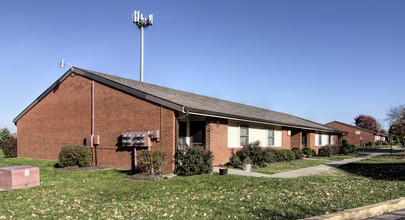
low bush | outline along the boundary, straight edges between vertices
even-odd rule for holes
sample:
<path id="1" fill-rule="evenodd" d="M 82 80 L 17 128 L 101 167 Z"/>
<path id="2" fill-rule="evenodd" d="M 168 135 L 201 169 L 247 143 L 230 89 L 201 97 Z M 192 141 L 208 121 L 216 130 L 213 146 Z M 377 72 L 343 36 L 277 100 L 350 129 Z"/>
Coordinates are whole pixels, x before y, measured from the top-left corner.
<path id="1" fill-rule="evenodd" d="M 309 157 L 316 156 L 316 152 L 315 150 L 310 148 L 311 147 L 306 147 L 302 149 L 303 153 Z"/>
<path id="2" fill-rule="evenodd" d="M 321 146 L 323 147 L 319 148 L 319 151 L 318 156 L 325 157 L 331 157 L 332 155 L 332 148 L 329 146 Z"/>
<path id="3" fill-rule="evenodd" d="M 274 150 L 275 154 L 276 152 L 277 157 L 277 161 L 283 162 L 287 162 L 291 161 L 295 159 L 295 155 L 294 152 L 288 149 L 282 149 L 280 150 Z"/>
<path id="4" fill-rule="evenodd" d="M 73 166 L 82 167 L 86 167 L 91 166 L 92 156 L 92 151 L 90 147 L 83 145 L 70 145 L 68 146 L 62 147 L 58 157 L 58 166 L 63 167 Z"/>
<path id="5" fill-rule="evenodd" d="M 163 166 L 163 162 L 166 156 L 166 153 L 161 151 L 153 150 L 140 150 L 142 151 L 137 151 L 137 157 L 136 155 L 137 163 L 137 169 L 144 172 L 148 174 L 161 174 L 162 172 Z"/>
<path id="6" fill-rule="evenodd" d="M 389 145 L 389 142 L 387 141 L 383 141 L 382 144 L 385 145 Z"/>
<path id="7" fill-rule="evenodd" d="M 236 152 L 236 154 L 242 162 L 247 163 L 245 160 L 250 159 L 252 164 L 258 166 L 262 167 L 265 166 L 266 160 L 266 155 L 264 154 L 264 150 L 261 146 L 260 148 L 260 142 L 258 141 L 256 141 L 249 144 L 243 145 L 243 148 L 240 150 Z"/>
<path id="8" fill-rule="evenodd" d="M 295 155 L 295 159 L 300 159 L 304 157 L 304 155 L 301 149 L 297 148 L 292 148 L 292 150 Z"/>
<path id="9" fill-rule="evenodd" d="M 342 141 L 342 145 L 349 145 L 350 143 L 351 142 L 347 139 L 343 139 Z"/>
<path id="10" fill-rule="evenodd" d="M 179 147 L 175 155 L 176 163 L 175 174 L 186 176 L 199 174 L 208 173 L 212 171 L 212 163 L 213 157 L 211 151 L 205 151 L 202 147 L 198 146 L 186 146 L 182 147 Z"/>
<path id="11" fill-rule="evenodd" d="M 17 157 L 17 139 L 15 138 L 10 138 L 6 140 L 2 143 L 2 149 L 5 156 L 9 158 L 16 157 Z"/>
<path id="12" fill-rule="evenodd" d="M 269 148 L 265 148 L 263 151 L 263 158 L 266 163 L 272 163 L 277 161 L 277 154 L 275 152 L 276 150 Z"/>
<path id="13" fill-rule="evenodd" d="M 354 145 L 346 144 L 344 145 L 342 145 L 340 149 L 340 154 L 345 154 L 345 155 L 353 153 L 357 153 L 358 151 L 358 147 Z"/>
<path id="14" fill-rule="evenodd" d="M 332 155 L 336 155 L 340 153 L 340 150 L 341 146 L 337 145 L 332 145 L 331 147 L 332 151 Z"/>
<path id="15" fill-rule="evenodd" d="M 236 168 L 240 168 L 243 164 L 243 163 L 237 155 L 233 153 L 231 159 L 230 157 L 229 165 Z"/>

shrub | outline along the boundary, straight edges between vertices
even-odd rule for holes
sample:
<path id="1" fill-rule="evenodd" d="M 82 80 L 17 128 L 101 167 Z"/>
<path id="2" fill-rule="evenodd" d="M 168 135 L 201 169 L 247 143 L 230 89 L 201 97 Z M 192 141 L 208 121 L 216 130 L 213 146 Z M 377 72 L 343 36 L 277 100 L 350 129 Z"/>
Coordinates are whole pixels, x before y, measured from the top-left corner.
<path id="1" fill-rule="evenodd" d="M 8 139 L 9 139 L 13 137 L 13 135 L 11 135 L 9 130 L 6 128 L 4 128 L 0 130 L 0 150 L 2 146 L 2 142 L 3 143 Z"/>
<path id="2" fill-rule="evenodd" d="M 340 151 L 341 146 L 337 145 L 332 145 L 331 147 L 332 151 L 332 155 L 336 155 L 340 153 L 341 149 Z"/>
<path id="3" fill-rule="evenodd" d="M 381 144 L 385 145 L 389 145 L 389 142 L 387 141 L 383 141 L 383 143 Z"/>
<path id="4" fill-rule="evenodd" d="M 184 176 L 200 174 L 204 173 L 208 173 L 212 171 L 212 163 L 213 157 L 211 151 L 205 151 L 202 147 L 198 146 L 186 146 L 182 147 L 179 147 L 175 155 L 176 163 L 175 173 L 179 175 L 184 175 Z"/>
<path id="5" fill-rule="evenodd" d="M 331 157 L 332 155 L 332 148 L 329 146 L 321 146 L 323 147 L 319 148 L 319 151 L 318 156 L 327 157 Z"/>
<path id="6" fill-rule="evenodd" d="M 148 174 L 162 174 L 163 162 L 166 156 L 166 153 L 161 151 L 153 150 L 142 150 L 137 152 L 137 157 L 136 155 L 137 163 L 137 169 L 138 169 L 147 173 Z"/>
<path id="7" fill-rule="evenodd" d="M 350 143 L 351 142 L 347 139 L 343 139 L 342 141 L 342 145 L 349 145 Z"/>
<path id="8" fill-rule="evenodd" d="M 68 146 L 62 147 L 58 157 L 58 164 L 60 167 L 75 166 L 82 167 L 86 167 L 91 166 L 92 156 L 92 151 L 90 147 L 82 145 L 70 145 Z"/>
<path id="9" fill-rule="evenodd" d="M 282 161 L 287 162 L 291 161 L 295 159 L 295 155 L 294 152 L 288 149 L 282 149 L 280 150 L 274 150 L 275 154 L 276 152 L 277 157 L 277 161 Z"/>
<path id="10" fill-rule="evenodd" d="M 263 148 L 260 147 L 260 142 L 258 141 L 252 143 L 244 145 L 242 149 L 236 152 L 236 155 L 239 157 L 240 161 L 245 162 L 248 158 L 250 159 L 252 164 L 257 166 L 261 166 L 261 167 L 265 166 L 266 160 L 266 156 L 264 152 Z"/>
<path id="11" fill-rule="evenodd" d="M 17 139 L 15 138 L 10 138 L 6 140 L 2 143 L 3 154 L 4 153 L 6 157 L 10 158 L 13 157 L 17 157 Z"/>
<path id="12" fill-rule="evenodd" d="M 276 150 L 269 148 L 267 148 L 263 150 L 263 160 L 267 163 L 272 163 L 278 161 L 277 158 Z"/>
<path id="13" fill-rule="evenodd" d="M 308 156 L 309 157 L 316 156 L 316 152 L 315 150 L 308 147 L 304 147 L 306 148 L 302 148 L 304 149 L 302 150 L 304 154 Z"/>
<path id="14" fill-rule="evenodd" d="M 347 155 L 348 154 L 353 153 L 357 153 L 358 149 L 357 146 L 348 144 L 347 143 L 343 145 L 342 145 L 340 149 L 340 153 L 343 154 Z"/>
<path id="15" fill-rule="evenodd" d="M 373 141 L 372 143 L 371 141 L 367 143 L 367 146 L 373 146 Z"/>
<path id="16" fill-rule="evenodd" d="M 244 163 L 240 160 L 239 156 L 235 155 L 237 154 L 232 154 L 232 157 L 230 158 L 229 165 L 236 168 L 240 168 L 243 164 Z"/>
<path id="17" fill-rule="evenodd" d="M 299 148 L 292 148 L 292 150 L 295 155 L 295 159 L 300 159 L 304 157 L 304 153 L 303 155 L 302 149 L 301 151 Z"/>
<path id="18" fill-rule="evenodd" d="M 237 154 L 242 162 L 243 162 L 248 158 L 250 158 L 253 165 L 260 166 L 265 166 L 265 159 L 264 149 L 260 147 L 260 142 L 258 141 L 256 141 L 249 144 L 244 145 L 242 149 L 241 150 L 237 152 Z"/>

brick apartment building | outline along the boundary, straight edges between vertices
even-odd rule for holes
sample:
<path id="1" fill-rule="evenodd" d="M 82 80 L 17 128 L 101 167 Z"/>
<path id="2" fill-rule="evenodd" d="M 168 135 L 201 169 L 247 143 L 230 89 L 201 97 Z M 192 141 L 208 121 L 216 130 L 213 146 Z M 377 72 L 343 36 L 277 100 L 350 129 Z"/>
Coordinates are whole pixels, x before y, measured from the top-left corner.
<path id="1" fill-rule="evenodd" d="M 337 121 L 333 121 L 324 125 L 331 127 L 347 132 L 347 135 L 342 138 L 345 139 L 349 140 L 350 144 L 358 145 L 367 144 L 371 142 L 373 146 L 374 145 L 375 145 L 378 140 L 384 141 L 388 141 L 388 136 L 384 134 L 376 132 L 356 126 Z"/>
<path id="2" fill-rule="evenodd" d="M 340 130 L 287 114 L 191 93 L 119 77 L 74 67 L 63 75 L 13 120 L 17 127 L 18 135 L 18 157 L 56 160 L 60 150 L 63 146 L 74 144 L 83 144 L 87 135 L 98 135 L 100 139 L 93 149 L 95 161 L 98 165 L 129 169 L 134 161 L 133 156 L 135 150 L 146 149 L 142 147 L 130 147 L 122 144 L 122 133 L 128 131 L 159 131 L 160 137 L 151 143 L 150 149 L 164 151 L 167 155 L 164 168 L 164 172 L 172 172 L 174 168 L 174 156 L 177 146 L 184 144 L 200 145 L 212 151 L 214 156 L 214 165 L 224 164 L 229 161 L 232 151 L 240 149 L 242 143 L 247 143 L 259 140 L 263 146 L 281 149 L 301 148 L 307 146 L 317 150 L 320 146 L 335 144 L 341 140 L 342 134 Z"/>

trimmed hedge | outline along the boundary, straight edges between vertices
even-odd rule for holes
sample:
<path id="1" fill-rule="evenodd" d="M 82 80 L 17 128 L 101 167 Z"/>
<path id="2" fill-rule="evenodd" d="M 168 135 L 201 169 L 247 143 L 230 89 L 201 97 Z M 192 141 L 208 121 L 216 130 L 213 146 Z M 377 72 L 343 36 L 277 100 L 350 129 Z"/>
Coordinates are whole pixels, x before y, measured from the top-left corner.
<path id="1" fill-rule="evenodd" d="M 304 157 L 304 154 L 301 149 L 297 148 L 292 148 L 292 150 L 295 155 L 295 159 L 300 159 Z"/>
<path id="2" fill-rule="evenodd" d="M 278 160 L 276 161 L 282 161 L 287 162 L 291 161 L 295 159 L 295 155 L 294 152 L 288 149 L 283 149 L 279 150 L 274 150 L 277 155 Z"/>
<path id="3" fill-rule="evenodd" d="M 213 168 L 212 165 L 213 156 L 211 151 L 205 151 L 202 147 L 198 146 L 185 146 L 183 147 L 179 147 L 175 154 L 176 164 L 175 173 L 179 175 L 187 176 L 192 175 L 207 173 L 211 172 Z"/>
<path id="4" fill-rule="evenodd" d="M 15 157 L 17 157 L 17 138 L 10 138 L 6 140 L 2 143 L 2 147 L 3 153 L 4 153 L 6 157 L 10 158 Z"/>
<path id="5" fill-rule="evenodd" d="M 137 151 L 137 157 L 136 155 L 137 163 L 137 168 L 141 171 L 145 172 L 148 174 L 161 174 L 162 172 L 163 166 L 163 162 L 166 156 L 166 153 L 161 151 L 153 150 L 140 150 L 142 151 Z"/>
<path id="6" fill-rule="evenodd" d="M 302 148 L 304 149 L 302 150 L 304 154 L 308 156 L 309 157 L 316 156 L 316 152 L 315 150 L 308 147 L 304 147 L 306 148 Z"/>
<path id="7" fill-rule="evenodd" d="M 319 151 L 318 156 L 325 157 L 331 157 L 332 155 L 332 148 L 329 146 L 321 146 L 323 147 L 319 148 Z"/>
<path id="8" fill-rule="evenodd" d="M 62 148 L 58 157 L 58 163 L 57 165 L 61 167 L 75 166 L 82 167 L 86 167 L 91 166 L 92 156 L 92 151 L 90 147 L 83 145 L 71 145 L 63 147 Z"/>
<path id="9" fill-rule="evenodd" d="M 346 154 L 356 153 L 358 152 L 358 148 L 354 145 L 352 145 L 345 143 L 347 144 L 342 145 L 340 149 L 340 153 L 343 154 L 348 155 Z"/>

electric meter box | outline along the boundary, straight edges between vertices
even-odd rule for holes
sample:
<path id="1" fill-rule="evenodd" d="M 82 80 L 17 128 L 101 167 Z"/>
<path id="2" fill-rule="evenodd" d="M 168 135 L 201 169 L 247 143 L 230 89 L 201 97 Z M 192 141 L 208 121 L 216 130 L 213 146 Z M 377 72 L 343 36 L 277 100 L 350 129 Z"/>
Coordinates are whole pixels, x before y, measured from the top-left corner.
<path id="1" fill-rule="evenodd" d="M 21 189 L 28 188 L 41 185 L 40 184 L 40 180 L 39 169 L 38 167 L 26 166 L 16 166 L 12 167 L 8 167 L 0 168 L 0 189 L 8 190 L 15 189 Z"/>

